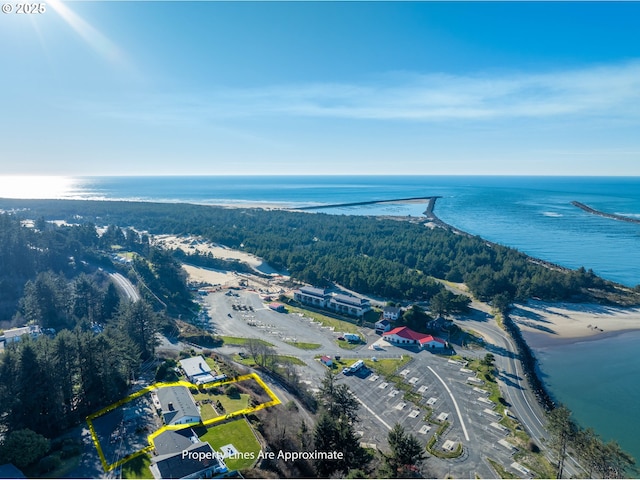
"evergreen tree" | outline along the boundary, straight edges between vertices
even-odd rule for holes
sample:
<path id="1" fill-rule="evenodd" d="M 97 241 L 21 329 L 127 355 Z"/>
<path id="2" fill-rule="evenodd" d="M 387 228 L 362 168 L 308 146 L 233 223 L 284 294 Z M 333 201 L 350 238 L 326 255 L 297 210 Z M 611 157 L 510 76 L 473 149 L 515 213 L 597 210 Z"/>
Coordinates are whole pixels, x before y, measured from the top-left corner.
<path id="1" fill-rule="evenodd" d="M 396 423 L 388 435 L 388 440 L 391 452 L 387 455 L 384 455 L 385 465 L 385 474 L 392 478 L 402 478 L 408 476 L 414 476 L 414 470 L 419 468 L 421 464 L 426 458 L 425 449 L 414 435 L 405 432 L 404 427 Z"/>
<path id="2" fill-rule="evenodd" d="M 142 361 L 152 358 L 154 354 L 157 341 L 156 336 L 158 329 L 158 320 L 156 315 L 148 304 L 144 301 L 128 302 L 122 306 L 118 315 L 118 324 L 128 335 L 139 350 Z"/>
<path id="3" fill-rule="evenodd" d="M 551 436 L 549 444 L 557 460 L 557 467 L 556 474 L 557 478 L 562 478 L 564 470 L 564 465 L 570 444 L 576 439 L 577 433 L 577 426 L 571 418 L 571 413 L 569 409 L 562 405 L 549 412 L 547 419 L 547 428 Z"/>

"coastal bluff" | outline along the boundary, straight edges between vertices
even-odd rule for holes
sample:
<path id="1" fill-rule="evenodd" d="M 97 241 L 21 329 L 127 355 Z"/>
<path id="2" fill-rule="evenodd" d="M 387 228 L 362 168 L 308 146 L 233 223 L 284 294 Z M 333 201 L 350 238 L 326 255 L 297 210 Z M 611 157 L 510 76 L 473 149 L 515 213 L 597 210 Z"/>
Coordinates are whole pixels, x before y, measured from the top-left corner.
<path id="1" fill-rule="evenodd" d="M 632 223 L 640 224 L 640 219 L 633 218 L 622 215 L 609 213 L 600 211 L 593 208 L 580 202 L 576 201 L 572 201 L 571 204 L 583 210 L 588 213 L 616 220 L 621 221 Z"/>

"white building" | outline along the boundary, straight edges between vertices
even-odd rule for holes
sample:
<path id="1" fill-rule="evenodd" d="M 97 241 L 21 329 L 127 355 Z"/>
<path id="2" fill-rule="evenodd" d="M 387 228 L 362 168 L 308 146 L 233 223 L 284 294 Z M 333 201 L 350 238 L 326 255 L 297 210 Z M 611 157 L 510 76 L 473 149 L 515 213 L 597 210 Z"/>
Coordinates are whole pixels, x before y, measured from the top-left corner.
<path id="1" fill-rule="evenodd" d="M 369 299 L 339 294 L 336 294 L 330 298 L 327 307 L 332 310 L 336 311 L 338 313 L 360 317 L 372 309 Z"/>
<path id="2" fill-rule="evenodd" d="M 197 385 L 214 382 L 220 380 L 227 379 L 226 375 L 222 374 L 221 375 L 214 373 L 202 356 L 198 356 L 180 360 L 179 363 L 189 381 Z"/>
<path id="3" fill-rule="evenodd" d="M 401 327 L 398 327 L 383 334 L 383 339 L 391 343 L 398 345 L 417 345 L 422 348 L 431 349 L 444 349 L 446 346 L 446 341 L 428 334 L 416 332 L 405 326 Z"/>
<path id="4" fill-rule="evenodd" d="M 391 328 L 391 324 L 389 320 L 387 319 L 382 319 L 375 323 L 375 327 L 376 333 L 383 333 L 387 332 L 392 329 Z"/>
<path id="5" fill-rule="evenodd" d="M 294 300 L 298 301 L 298 302 L 314 306 L 321 308 L 325 308 L 330 297 L 330 294 L 324 289 L 313 287 L 308 287 L 306 286 L 294 291 Z"/>
<path id="6" fill-rule="evenodd" d="M 385 306 L 383 310 L 383 313 L 382 318 L 391 321 L 397 321 L 400 317 L 401 313 L 401 309 L 400 307 L 392 306 Z"/>
<path id="7" fill-rule="evenodd" d="M 38 325 L 32 325 L 13 329 L 4 330 L 4 334 L 0 337 L 0 341 L 4 340 L 5 344 L 8 344 L 20 341 L 23 336 L 28 335 L 35 338 L 42 334 L 42 331 Z"/>

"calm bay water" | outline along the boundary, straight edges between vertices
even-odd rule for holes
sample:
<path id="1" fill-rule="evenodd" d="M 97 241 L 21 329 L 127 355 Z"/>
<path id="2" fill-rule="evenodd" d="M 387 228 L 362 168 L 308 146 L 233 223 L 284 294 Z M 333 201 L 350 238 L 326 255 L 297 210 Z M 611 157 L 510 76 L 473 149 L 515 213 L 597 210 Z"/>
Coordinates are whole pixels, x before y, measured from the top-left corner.
<path id="1" fill-rule="evenodd" d="M 67 179 L 51 198 L 116 199 L 207 204 L 261 204 L 293 207 L 437 195 L 436 214 L 444 221 L 460 229 L 498 243 L 516 248 L 530 255 L 571 268 L 583 266 L 605 278 L 631 286 L 640 285 L 640 225 L 613 220 L 589 214 L 571 205 L 571 201 L 576 200 L 602 211 L 640 218 L 640 177 L 523 177 L 405 176 L 375 177 L 371 176 L 319 177 L 280 176 L 276 177 L 82 177 Z M 582 426 L 591 426 L 606 439 L 617 439 L 624 448 L 640 460 L 640 441 L 635 433 L 640 429 L 640 420 L 634 408 L 640 402 L 640 363 L 635 354 L 640 332 L 633 332 L 610 338 L 538 350 L 545 381 L 553 395 L 568 406 Z M 397 205 L 393 204 L 325 209 L 327 213 L 356 215 L 421 215 L 425 208 L 424 204 Z M 16 191 L 24 192 L 26 186 Z"/>
<path id="2" fill-rule="evenodd" d="M 637 413 L 637 407 L 640 403 L 640 363 L 637 353 L 640 342 L 640 331 L 632 331 L 599 340 L 578 342 L 560 347 L 541 348 L 535 351 L 543 372 L 542 379 L 556 398 L 565 404 L 572 410 L 574 418 L 584 427 L 591 427 L 606 441 L 615 440 L 640 463 L 640 439 L 637 434 L 640 427 L 640 418 Z"/>

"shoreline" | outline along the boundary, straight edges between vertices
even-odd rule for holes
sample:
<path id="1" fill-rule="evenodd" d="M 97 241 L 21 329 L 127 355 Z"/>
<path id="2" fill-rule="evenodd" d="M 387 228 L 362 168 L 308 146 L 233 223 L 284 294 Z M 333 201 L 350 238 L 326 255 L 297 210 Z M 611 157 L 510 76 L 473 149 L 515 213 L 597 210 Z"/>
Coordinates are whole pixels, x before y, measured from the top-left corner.
<path id="1" fill-rule="evenodd" d="M 508 314 L 521 331 L 524 338 L 531 347 L 536 349 L 559 346 L 578 342 L 595 341 L 622 334 L 626 332 L 640 330 L 640 307 L 613 307 L 588 303 L 554 303 L 535 301 L 530 301 L 526 304 L 515 304 Z"/>

